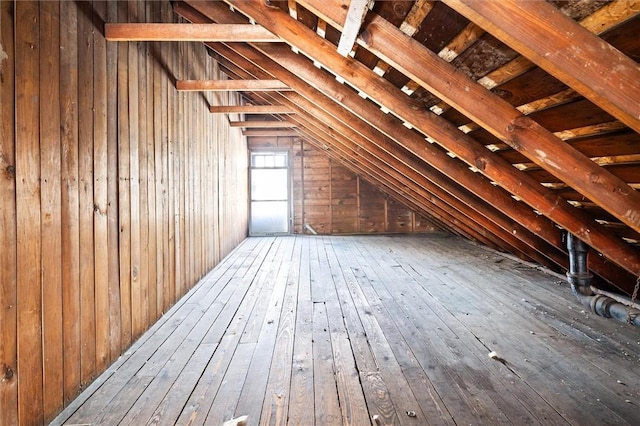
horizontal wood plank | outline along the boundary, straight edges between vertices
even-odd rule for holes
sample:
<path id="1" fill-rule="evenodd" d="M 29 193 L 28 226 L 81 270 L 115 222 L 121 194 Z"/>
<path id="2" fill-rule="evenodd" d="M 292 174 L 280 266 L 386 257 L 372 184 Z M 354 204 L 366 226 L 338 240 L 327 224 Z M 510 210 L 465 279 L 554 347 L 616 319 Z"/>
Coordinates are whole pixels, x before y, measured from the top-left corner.
<path id="1" fill-rule="evenodd" d="M 203 42 L 207 41 L 226 42 L 278 42 L 279 38 L 261 26 L 246 24 L 191 24 L 169 23 L 105 23 L 105 36 L 108 41 L 164 41 Z"/>
<path id="2" fill-rule="evenodd" d="M 287 85 L 277 80 L 179 80 L 175 82 L 177 91 L 275 91 L 290 90 Z"/>

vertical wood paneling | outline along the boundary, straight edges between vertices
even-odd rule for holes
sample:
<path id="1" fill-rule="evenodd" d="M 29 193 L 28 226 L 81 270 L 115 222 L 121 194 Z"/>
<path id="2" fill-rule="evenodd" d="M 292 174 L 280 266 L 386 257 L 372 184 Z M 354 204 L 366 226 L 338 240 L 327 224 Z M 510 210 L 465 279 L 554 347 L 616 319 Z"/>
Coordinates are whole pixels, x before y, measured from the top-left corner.
<path id="1" fill-rule="evenodd" d="M 149 254 L 148 250 L 149 236 L 149 228 L 148 205 L 149 201 L 148 190 L 148 161 L 147 148 L 148 126 L 147 107 L 148 101 L 147 78 L 148 74 L 147 65 L 147 43 L 138 43 L 138 98 L 139 102 L 138 109 L 138 120 L 139 136 L 138 151 L 139 173 L 138 177 L 139 195 L 139 233 L 140 263 L 138 272 L 140 292 L 138 305 L 140 309 L 139 318 L 139 335 L 145 330 L 148 324 L 149 318 Z M 138 20 L 142 22 L 146 21 L 146 12 L 144 2 L 137 2 Z"/>
<path id="2" fill-rule="evenodd" d="M 92 5 L 86 2 L 79 3 L 78 24 L 78 158 L 80 247 L 81 251 L 80 262 L 80 300 L 81 322 L 81 381 L 83 385 L 89 382 L 94 376 L 96 360 L 95 337 L 95 296 L 94 292 L 95 268 L 94 255 L 87 256 L 83 253 L 94 253 L 94 231 L 93 226 L 94 212 L 93 189 L 93 88 L 93 32 L 91 19 Z"/>
<path id="3" fill-rule="evenodd" d="M 147 183 L 148 205 L 147 211 L 142 213 L 148 218 L 148 286 L 149 290 L 147 303 L 148 309 L 147 323 L 153 323 L 157 318 L 157 260 L 158 256 L 157 247 L 157 226 L 158 222 L 156 204 L 156 168 L 155 143 L 156 131 L 154 109 L 156 103 L 154 86 L 156 77 L 153 52 L 154 45 L 150 43 L 146 45 L 146 64 L 147 70 L 146 74 L 147 112 L 146 116 L 147 130 L 146 148 L 147 168 L 146 179 Z M 155 5 L 151 2 L 145 4 L 146 21 L 155 22 L 153 14 Z"/>
<path id="4" fill-rule="evenodd" d="M 115 360 L 123 347 L 121 342 L 122 336 L 121 298 L 120 285 L 119 232 L 119 213 L 118 190 L 119 186 L 118 165 L 118 105 L 119 101 L 118 92 L 119 81 L 118 72 L 118 43 L 106 43 L 106 60 L 107 92 L 106 96 L 107 134 L 107 210 L 109 259 L 108 259 L 109 335 L 109 350 L 110 360 Z M 118 22 L 118 11 L 117 2 L 107 2 L 107 22 Z M 99 320 L 106 322 L 103 318 Z"/>
<path id="5" fill-rule="evenodd" d="M 44 414 L 45 420 L 50 420 L 63 402 L 63 376 L 58 372 L 63 371 L 62 294 L 62 257 L 61 188 L 60 109 L 58 104 L 60 81 L 60 39 L 59 4 L 54 2 L 46 2 L 40 4 L 40 112 L 41 175 L 42 263 L 42 295 L 44 302 L 42 308 L 43 341 L 47 343 L 43 346 L 43 378 Z"/>
<path id="6" fill-rule="evenodd" d="M 129 163 L 130 219 L 131 293 L 131 310 L 132 340 L 136 339 L 142 332 L 142 309 L 138 309 L 142 304 L 142 293 L 140 275 L 140 262 L 141 253 L 140 230 L 140 185 L 139 180 L 140 176 L 139 145 L 140 130 L 139 115 L 139 98 L 140 94 L 138 69 L 139 61 L 139 43 L 133 42 L 129 44 L 128 59 L 128 84 L 129 129 Z M 138 22 L 137 1 L 128 0 L 129 12 L 129 22 Z"/>
<path id="7" fill-rule="evenodd" d="M 110 324 L 109 299 L 109 254 L 108 225 L 108 142 L 107 103 L 107 59 L 106 42 L 99 32 L 93 31 L 94 58 L 93 81 L 94 100 L 93 111 L 93 141 L 94 149 L 93 164 L 94 178 L 93 182 L 94 210 L 93 218 L 94 222 L 95 296 L 95 314 L 96 370 L 101 370 L 106 367 L 110 358 L 109 330 Z M 102 1 L 94 1 L 93 27 L 99 27 L 107 18 L 106 2 Z"/>
<path id="8" fill-rule="evenodd" d="M 182 76 L 217 79 L 223 77 L 200 43 L 106 43 L 101 32 L 104 22 L 175 21 L 170 2 L 104 1 L 82 2 L 1 2 L 0 88 L 2 125 L 0 136 L 0 333 L 0 424 L 44 424 L 114 360 L 189 288 L 246 236 L 247 192 L 246 146 L 239 129 L 230 129 L 226 120 L 209 113 L 208 106 L 214 95 L 176 93 L 173 80 Z"/>
<path id="9" fill-rule="evenodd" d="M 17 279 L 16 268 L 17 264 L 16 251 L 17 246 L 16 225 L 16 183 L 14 131 L 15 127 L 14 104 L 14 15 L 14 2 L 2 1 L 0 5 L 0 175 L 0 335 L 0 391 L 0 424 L 14 425 L 18 423 L 17 356 Z"/>
<path id="10" fill-rule="evenodd" d="M 23 1 L 15 4 L 15 18 L 17 22 L 31 22 L 35 25 L 16 25 L 15 40 L 16 46 L 27 46 L 16 51 L 16 62 L 15 66 L 16 78 L 16 151 L 17 265 L 17 274 L 18 366 L 17 370 L 18 384 L 19 422 L 25 424 L 33 422 L 43 423 L 42 329 L 41 258 L 42 239 L 41 230 L 40 171 L 39 80 L 39 57 L 40 51 L 38 2 Z"/>
<path id="11" fill-rule="evenodd" d="M 294 233 L 308 233 L 303 225 L 308 224 L 317 232 L 321 234 L 333 233 L 338 234 L 363 233 L 431 232 L 437 229 L 426 217 L 416 225 L 414 219 L 415 213 L 409 208 L 394 201 L 389 201 L 384 194 L 339 164 L 328 159 L 322 151 L 299 139 L 271 137 L 250 137 L 248 143 L 250 149 L 287 148 L 291 153 L 292 193 Z"/>
<path id="12" fill-rule="evenodd" d="M 121 313 L 121 347 L 127 347 L 132 343 L 131 293 L 131 221 L 130 182 L 130 134 L 129 130 L 131 113 L 129 109 L 128 97 L 130 93 L 129 88 L 129 51 L 132 47 L 127 43 L 119 43 L 118 48 L 118 173 L 119 239 L 120 293 Z M 128 6 L 127 2 L 122 1 L 118 3 L 118 22 L 128 22 Z"/>
<path id="13" fill-rule="evenodd" d="M 78 10 L 72 2 L 60 2 L 60 33 L 61 51 L 60 64 L 60 99 L 62 171 L 62 252 L 63 312 L 64 370 L 64 402 L 70 401 L 79 389 L 81 380 L 80 293 L 80 264 L 78 166 L 78 55 L 77 18 Z"/>
<path id="14" fill-rule="evenodd" d="M 164 59 L 161 49 L 161 43 L 155 42 L 152 46 L 152 54 L 150 60 L 153 71 L 153 89 L 153 103 L 152 107 L 153 127 L 153 154 L 154 176 L 153 201 L 150 205 L 150 215 L 153 219 L 150 233 L 153 234 L 150 250 L 152 254 L 155 243 L 155 253 L 154 257 L 156 269 L 155 276 L 156 281 L 154 285 L 155 291 L 155 307 L 150 307 L 152 321 L 158 318 L 163 312 L 163 300 L 166 265 L 164 254 L 167 248 L 165 244 L 164 224 L 166 219 L 164 198 L 166 177 L 164 171 L 163 146 L 165 136 L 163 132 L 162 119 L 163 95 L 162 90 L 164 81 L 160 62 Z M 160 22 L 160 2 L 151 2 L 152 13 L 151 22 Z"/>

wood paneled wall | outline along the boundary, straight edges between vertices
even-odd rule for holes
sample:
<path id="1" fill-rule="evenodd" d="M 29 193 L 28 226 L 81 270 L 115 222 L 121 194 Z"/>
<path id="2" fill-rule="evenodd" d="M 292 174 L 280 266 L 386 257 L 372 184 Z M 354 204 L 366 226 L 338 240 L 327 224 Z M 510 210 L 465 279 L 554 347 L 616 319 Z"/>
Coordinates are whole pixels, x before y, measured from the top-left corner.
<path id="1" fill-rule="evenodd" d="M 223 78 L 215 63 L 198 43 L 107 43 L 103 36 L 103 22 L 155 22 L 176 20 L 168 1 L 24 2 L 1 1 L 0 88 L 2 124 L 0 138 L 0 425 L 32 425 L 45 423 L 115 359 L 201 277 L 247 235 L 247 150 L 240 129 L 230 129 L 225 117 L 208 113 L 209 105 L 237 103 L 235 95 L 176 92 L 175 79 Z"/>
<path id="2" fill-rule="evenodd" d="M 320 234 L 392 233 L 431 232 L 439 228 L 428 218 L 417 213 L 390 198 L 358 176 L 336 162 L 331 160 L 320 150 L 299 138 L 289 137 L 249 137 L 249 149 L 281 149 L 290 151 L 292 165 L 293 209 L 293 233 L 310 233 L 303 227 L 307 224 Z"/>

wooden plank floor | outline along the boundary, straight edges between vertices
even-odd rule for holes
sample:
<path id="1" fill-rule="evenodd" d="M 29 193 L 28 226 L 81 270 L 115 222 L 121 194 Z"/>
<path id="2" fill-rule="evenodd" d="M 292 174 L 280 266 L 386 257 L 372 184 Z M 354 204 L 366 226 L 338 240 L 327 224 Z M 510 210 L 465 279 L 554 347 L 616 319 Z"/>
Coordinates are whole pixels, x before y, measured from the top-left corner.
<path id="1" fill-rule="evenodd" d="M 219 425 L 230 418 L 247 415 L 251 424 L 286 424 L 305 425 L 370 424 L 376 415 L 381 425 L 553 424 L 640 424 L 640 332 L 632 327 L 586 313 L 574 299 L 565 281 L 452 236 L 434 234 L 422 236 L 360 236 L 338 237 L 305 236 L 249 238 L 204 279 L 55 420 L 54 424 L 78 425 L 101 424 Z M 496 351 L 504 362 L 489 358 L 490 351 Z"/>

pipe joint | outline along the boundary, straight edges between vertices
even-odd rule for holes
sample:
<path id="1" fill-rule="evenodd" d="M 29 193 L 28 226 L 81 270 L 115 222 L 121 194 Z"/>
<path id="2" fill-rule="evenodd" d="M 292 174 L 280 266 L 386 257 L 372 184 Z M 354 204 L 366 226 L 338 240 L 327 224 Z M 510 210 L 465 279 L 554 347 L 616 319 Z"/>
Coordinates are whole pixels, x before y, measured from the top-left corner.
<path id="1" fill-rule="evenodd" d="M 591 310 L 598 315 L 607 318 L 611 318 L 611 307 L 617 303 L 614 299 L 601 295 L 596 295 L 591 299 L 590 304 Z"/>

